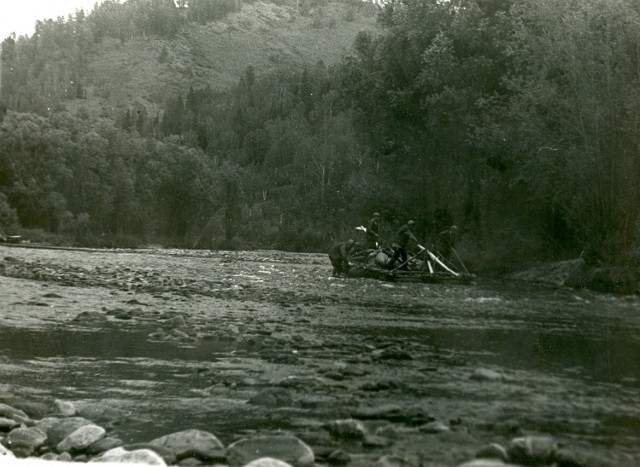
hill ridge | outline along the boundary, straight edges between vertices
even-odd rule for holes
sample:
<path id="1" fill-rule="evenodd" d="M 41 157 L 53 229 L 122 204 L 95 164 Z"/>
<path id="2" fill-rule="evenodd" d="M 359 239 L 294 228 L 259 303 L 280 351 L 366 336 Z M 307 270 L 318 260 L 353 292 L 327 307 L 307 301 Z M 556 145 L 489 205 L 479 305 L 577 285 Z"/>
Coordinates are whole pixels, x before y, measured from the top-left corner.
<path id="1" fill-rule="evenodd" d="M 191 22 L 172 39 L 149 37 L 137 37 L 124 42 L 111 38 L 104 38 L 91 53 L 87 66 L 85 98 L 65 102 L 69 110 L 79 107 L 106 116 L 130 107 L 143 106 L 150 112 L 156 112 L 165 104 L 166 99 L 179 93 L 186 94 L 190 87 L 198 88 L 208 86 L 216 90 L 224 90 L 236 83 L 248 66 L 253 66 L 257 74 L 266 74 L 283 67 L 321 62 L 330 65 L 337 62 L 347 53 L 359 31 L 375 29 L 375 6 L 364 4 L 357 7 L 350 3 L 334 2 L 306 16 L 298 15 L 293 7 L 261 1 L 243 5 L 240 11 L 231 13 L 224 19 L 201 24 Z"/>

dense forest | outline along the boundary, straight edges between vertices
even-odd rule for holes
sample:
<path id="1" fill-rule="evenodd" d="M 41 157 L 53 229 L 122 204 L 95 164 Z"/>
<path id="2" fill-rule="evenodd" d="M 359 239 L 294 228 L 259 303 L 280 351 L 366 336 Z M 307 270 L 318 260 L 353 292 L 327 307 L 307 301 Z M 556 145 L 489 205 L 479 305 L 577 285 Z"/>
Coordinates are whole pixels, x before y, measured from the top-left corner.
<path id="1" fill-rule="evenodd" d="M 319 61 L 264 72 L 249 63 L 232 88 L 192 85 L 163 99 L 159 111 L 133 106 L 96 117 L 81 106 L 71 108 L 65 104 L 86 99 L 85 71 L 92 47 L 108 39 L 126 44 L 139 37 L 159 37 L 169 41 L 191 26 L 227 17 L 244 8 L 241 0 L 129 0 L 122 3 L 107 0 L 89 14 L 78 12 L 69 19 L 39 23 L 33 37 L 7 37 L 2 44 L 2 78 L 0 92 L 0 224 L 5 230 L 50 233 L 79 245 L 134 246 L 153 244 L 201 248 L 273 248 L 319 252 L 338 240 L 358 237 L 354 227 L 365 222 L 374 210 L 382 213 L 387 234 L 410 217 L 416 219 L 420 238 L 428 244 L 438 231 L 452 224 L 459 225 L 459 251 L 475 269 L 507 270 L 533 262 L 577 257 L 582 251 L 620 269 L 620 289 L 633 289 L 638 271 L 640 216 L 640 4 L 633 0 L 395 0 L 376 6 L 378 30 L 360 32 L 343 60 L 329 65 Z M 328 3 L 308 0 L 290 4 L 301 16 Z M 167 59 L 163 48 L 157 61 Z"/>

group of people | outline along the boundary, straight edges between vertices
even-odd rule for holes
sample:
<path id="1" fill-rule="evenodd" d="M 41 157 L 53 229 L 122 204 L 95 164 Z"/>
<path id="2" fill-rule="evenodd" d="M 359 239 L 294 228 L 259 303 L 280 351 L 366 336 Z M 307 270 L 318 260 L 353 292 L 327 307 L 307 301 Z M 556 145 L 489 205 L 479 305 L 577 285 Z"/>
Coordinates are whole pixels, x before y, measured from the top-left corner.
<path id="1" fill-rule="evenodd" d="M 391 246 L 393 252 L 389 261 L 385 266 L 389 269 L 394 269 L 399 260 L 398 268 L 406 268 L 408 261 L 407 247 L 410 241 L 415 242 L 420 249 L 424 250 L 413 232 L 416 220 L 410 219 L 396 231 Z M 347 241 L 336 244 L 329 251 L 329 258 L 333 267 L 333 275 L 337 276 L 348 273 L 350 260 L 357 256 L 362 250 L 361 246 L 351 238 Z M 380 246 L 380 238 L 381 216 L 379 212 L 375 212 L 364 230 L 365 236 L 365 250 L 378 250 Z M 454 238 L 458 228 L 454 225 L 438 234 L 438 240 L 445 255 L 449 254 L 453 247 Z"/>

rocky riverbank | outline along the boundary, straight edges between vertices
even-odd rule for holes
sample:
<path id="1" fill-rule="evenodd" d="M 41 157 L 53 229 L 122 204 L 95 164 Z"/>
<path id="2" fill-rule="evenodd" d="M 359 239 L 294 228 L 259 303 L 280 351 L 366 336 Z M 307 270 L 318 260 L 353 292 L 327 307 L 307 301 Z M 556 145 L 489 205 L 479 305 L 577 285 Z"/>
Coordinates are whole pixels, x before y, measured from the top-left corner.
<path id="1" fill-rule="evenodd" d="M 556 287 L 568 287 L 576 289 L 586 289 L 601 293 L 620 293 L 625 277 L 629 275 L 619 268 L 589 264 L 582 258 L 543 264 L 510 275 L 507 279 L 529 283 L 545 284 Z M 640 282 L 638 282 L 635 289 L 635 294 L 640 294 Z"/>
<path id="2" fill-rule="evenodd" d="M 0 403 L 0 464 L 21 458 L 37 458 L 48 461 L 128 463 L 132 464 L 193 466 L 200 465 L 259 467 L 312 467 L 316 465 L 346 465 L 353 462 L 355 456 L 342 449 L 329 447 L 313 449 L 293 434 L 264 435 L 242 438 L 225 447 L 215 434 L 203 430 L 191 429 L 165 435 L 144 443 L 127 445 L 118 437 L 103 427 L 82 416 L 72 403 L 58 400 L 49 405 L 18 401 L 11 405 Z M 539 436 L 515 437 L 505 447 L 495 442 L 476 450 L 475 459 L 463 463 L 460 467 L 489 467 L 509 465 L 541 465 L 572 466 L 589 465 L 573 450 L 560 447 L 551 437 Z M 373 421 L 399 417 L 399 411 L 391 407 L 379 407 L 360 414 L 360 418 L 336 420 L 323 426 L 334 438 L 360 444 L 364 447 L 383 447 L 393 443 L 388 436 L 389 428 L 372 432 L 368 427 Z M 366 461 L 377 467 L 425 465 L 419 459 L 397 455 L 381 455 L 378 459 Z M 417 431 L 435 436 L 457 431 L 456 426 L 438 421 L 430 421 L 415 427 Z M 33 419 L 28 413 L 51 412 L 41 419 Z M 102 407 L 103 411 L 108 411 L 110 407 Z"/>

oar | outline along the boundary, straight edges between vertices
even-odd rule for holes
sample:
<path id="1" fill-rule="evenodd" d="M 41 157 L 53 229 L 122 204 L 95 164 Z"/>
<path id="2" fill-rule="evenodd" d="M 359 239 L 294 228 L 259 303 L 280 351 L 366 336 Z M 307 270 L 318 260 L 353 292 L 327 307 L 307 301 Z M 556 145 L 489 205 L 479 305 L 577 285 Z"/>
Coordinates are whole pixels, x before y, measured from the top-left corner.
<path id="1" fill-rule="evenodd" d="M 428 250 L 427 251 L 428 255 L 436 262 L 446 270 L 455 276 L 459 276 L 459 273 L 456 272 L 451 269 L 442 262 L 438 257 Z"/>
<path id="2" fill-rule="evenodd" d="M 460 263 L 467 274 L 471 274 L 469 272 L 462 261 L 456 250 L 452 247 L 451 248 L 452 252 L 453 251 L 457 258 Z"/>

